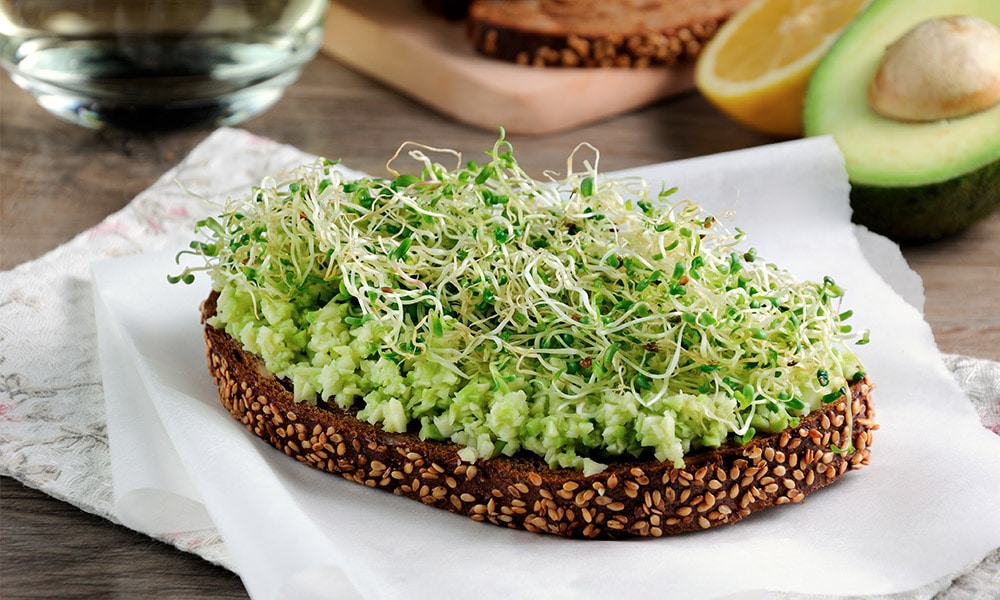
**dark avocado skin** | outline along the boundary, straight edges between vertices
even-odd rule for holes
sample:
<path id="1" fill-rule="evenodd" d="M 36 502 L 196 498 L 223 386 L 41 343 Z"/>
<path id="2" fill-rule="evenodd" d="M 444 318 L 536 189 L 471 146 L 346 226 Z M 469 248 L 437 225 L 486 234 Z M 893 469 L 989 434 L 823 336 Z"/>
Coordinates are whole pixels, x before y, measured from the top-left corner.
<path id="1" fill-rule="evenodd" d="M 854 222 L 905 245 L 930 242 L 959 233 L 1000 208 L 1000 159 L 978 169 L 942 182 L 920 186 L 895 188 L 866 185 L 853 182 L 850 196 Z"/>

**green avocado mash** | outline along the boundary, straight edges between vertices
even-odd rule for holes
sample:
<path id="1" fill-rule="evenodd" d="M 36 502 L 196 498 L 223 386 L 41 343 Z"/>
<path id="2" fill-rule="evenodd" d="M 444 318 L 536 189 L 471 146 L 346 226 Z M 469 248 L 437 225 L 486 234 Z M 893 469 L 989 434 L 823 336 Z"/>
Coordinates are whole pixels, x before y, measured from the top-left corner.
<path id="1" fill-rule="evenodd" d="M 687 452 L 786 428 L 822 404 L 840 398 L 852 380 L 863 376 L 857 357 L 844 344 L 855 336 L 838 306 L 843 292 L 832 280 L 802 283 L 738 245 L 743 239 L 691 202 L 667 199 L 675 190 L 650 191 L 644 180 L 604 178 L 590 163 L 561 179 L 535 181 L 520 168 L 502 134 L 484 163 L 445 168 L 417 149 L 408 153 L 423 166 L 419 176 L 348 180 L 327 160 L 299 168 L 288 181 L 266 183 L 242 198 L 229 200 L 218 217 L 198 223 L 202 238 L 190 246 L 206 262 L 172 279 L 190 281 L 195 271 L 208 271 L 220 295 L 214 323 L 264 360 L 270 372 L 293 383 L 297 401 L 323 401 L 359 410 L 356 416 L 394 432 L 411 431 L 426 439 L 451 440 L 466 447 L 461 455 L 468 460 L 530 451 L 552 465 L 599 473 L 612 458 L 649 456 L 681 465 Z"/>

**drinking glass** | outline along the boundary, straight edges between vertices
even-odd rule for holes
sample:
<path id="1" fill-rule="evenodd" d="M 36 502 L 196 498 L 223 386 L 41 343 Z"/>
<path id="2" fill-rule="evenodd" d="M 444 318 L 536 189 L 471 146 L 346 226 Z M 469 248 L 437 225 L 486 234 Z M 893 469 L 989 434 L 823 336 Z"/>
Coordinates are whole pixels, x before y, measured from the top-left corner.
<path id="1" fill-rule="evenodd" d="M 165 129 L 203 124 L 234 125 L 272 107 L 320 47 L 327 0 L 0 0 L 0 63 L 16 84 L 30 92 L 44 109 L 63 120 L 95 129 L 109 125 L 132 129 Z"/>

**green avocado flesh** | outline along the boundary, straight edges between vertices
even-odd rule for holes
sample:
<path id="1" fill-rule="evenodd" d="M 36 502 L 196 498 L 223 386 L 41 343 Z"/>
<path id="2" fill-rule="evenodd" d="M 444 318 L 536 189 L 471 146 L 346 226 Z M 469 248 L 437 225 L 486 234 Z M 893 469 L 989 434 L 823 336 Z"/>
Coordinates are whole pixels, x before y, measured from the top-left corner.
<path id="1" fill-rule="evenodd" d="M 868 104 L 867 90 L 886 48 L 919 23 L 939 16 L 974 15 L 1000 27 L 1000 2 L 992 0 L 876 0 L 847 29 L 818 66 L 810 82 L 805 100 L 804 125 L 806 136 L 833 135 L 845 156 L 846 166 L 852 186 L 851 199 L 855 221 L 900 242 L 928 241 L 957 233 L 1000 207 L 1000 105 L 960 118 L 919 123 L 898 121 L 878 115 Z"/>

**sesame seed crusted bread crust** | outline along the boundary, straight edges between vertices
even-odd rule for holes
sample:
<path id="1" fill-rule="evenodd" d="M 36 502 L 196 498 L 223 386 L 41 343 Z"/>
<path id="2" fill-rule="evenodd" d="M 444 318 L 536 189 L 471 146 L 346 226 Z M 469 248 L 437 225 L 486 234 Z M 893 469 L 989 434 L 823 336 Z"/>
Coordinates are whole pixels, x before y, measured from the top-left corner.
<path id="1" fill-rule="evenodd" d="M 610 67 L 641 68 L 664 65 L 669 66 L 695 58 L 701 51 L 703 44 L 714 35 L 718 27 L 749 0 L 579 0 L 476 0 L 468 7 L 467 34 L 476 50 L 487 56 L 524 65 L 540 67 Z"/>
<path id="2" fill-rule="evenodd" d="M 295 402 L 288 387 L 268 372 L 259 357 L 244 350 L 238 341 L 206 323 L 204 329 L 209 370 L 218 385 L 221 403 L 255 435 L 300 462 L 366 486 L 378 488 L 484 522 L 511 528 L 582 538 L 656 537 L 700 530 L 737 521 L 757 511 L 777 505 L 801 502 L 808 494 L 869 463 L 875 413 L 869 397 L 873 386 L 865 379 L 850 386 L 851 399 L 841 398 L 802 419 L 798 427 L 755 439 L 743 447 L 728 446 L 687 456 L 684 468 L 657 461 L 611 463 L 602 473 L 588 476 L 571 469 L 550 469 L 541 459 L 500 457 L 468 463 L 459 457 L 460 446 L 446 442 L 423 441 L 413 434 L 388 433 L 332 405 Z M 203 321 L 215 313 L 215 292 L 202 305 Z M 831 446 L 845 447 L 849 436 L 854 450 L 837 453 Z"/>

